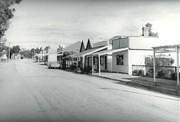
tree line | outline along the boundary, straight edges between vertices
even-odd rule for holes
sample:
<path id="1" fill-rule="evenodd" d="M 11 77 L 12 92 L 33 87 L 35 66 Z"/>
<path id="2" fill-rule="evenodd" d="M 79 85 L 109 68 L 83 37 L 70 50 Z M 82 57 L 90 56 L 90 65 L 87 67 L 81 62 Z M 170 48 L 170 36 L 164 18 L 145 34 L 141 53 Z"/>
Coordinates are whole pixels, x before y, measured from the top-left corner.
<path id="1" fill-rule="evenodd" d="M 50 46 L 45 46 L 44 48 L 42 47 L 38 48 L 26 49 L 21 49 L 20 52 L 21 55 L 26 58 L 31 58 L 36 54 L 42 53 L 40 52 L 42 51 L 46 51 L 46 53 L 48 53 L 50 48 Z"/>

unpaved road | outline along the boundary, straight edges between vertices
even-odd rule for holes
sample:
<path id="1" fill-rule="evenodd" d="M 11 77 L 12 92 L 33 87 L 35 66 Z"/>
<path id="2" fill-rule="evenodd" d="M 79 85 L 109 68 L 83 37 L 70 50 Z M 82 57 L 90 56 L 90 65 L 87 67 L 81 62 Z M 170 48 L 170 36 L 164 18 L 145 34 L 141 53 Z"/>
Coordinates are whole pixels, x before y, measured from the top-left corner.
<path id="1" fill-rule="evenodd" d="M 64 121 L 67 120 L 84 121 L 88 120 L 101 121 L 137 122 L 180 122 L 180 111 L 180 102 L 178 98 L 173 97 L 154 92 L 131 87 L 117 84 L 116 81 L 106 80 L 98 78 L 85 75 L 76 74 L 59 70 L 52 69 L 50 70 L 45 66 L 34 63 L 30 60 L 19 60 L 15 61 L 11 61 L 6 63 L 0 63 L 0 121 L 11 120 L 60 120 Z"/>

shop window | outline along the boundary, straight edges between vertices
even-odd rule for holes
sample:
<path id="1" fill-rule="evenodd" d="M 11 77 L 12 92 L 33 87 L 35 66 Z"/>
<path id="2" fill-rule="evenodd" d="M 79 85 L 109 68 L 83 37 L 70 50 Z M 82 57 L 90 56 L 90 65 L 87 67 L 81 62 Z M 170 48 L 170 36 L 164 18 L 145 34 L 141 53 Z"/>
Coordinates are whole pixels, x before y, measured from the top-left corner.
<path id="1" fill-rule="evenodd" d="M 96 57 L 93 57 L 93 65 L 95 65 L 97 61 Z"/>
<path id="2" fill-rule="evenodd" d="M 100 60 L 101 60 L 100 64 L 103 65 L 104 65 L 105 61 L 105 60 L 104 56 L 101 56 Z"/>
<path id="3" fill-rule="evenodd" d="M 117 55 L 116 58 L 116 64 L 119 65 L 124 65 L 124 56 L 122 55 Z"/>

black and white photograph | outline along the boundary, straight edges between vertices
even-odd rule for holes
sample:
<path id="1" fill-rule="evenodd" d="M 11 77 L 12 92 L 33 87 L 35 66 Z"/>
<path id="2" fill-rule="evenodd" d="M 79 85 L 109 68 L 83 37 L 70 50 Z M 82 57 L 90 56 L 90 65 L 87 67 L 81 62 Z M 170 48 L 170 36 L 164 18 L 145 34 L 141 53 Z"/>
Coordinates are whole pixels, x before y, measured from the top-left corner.
<path id="1" fill-rule="evenodd" d="M 75 0 L 0 0 L 0 122 L 65 122 L 180 122 L 180 1 L 176 0 Z"/>

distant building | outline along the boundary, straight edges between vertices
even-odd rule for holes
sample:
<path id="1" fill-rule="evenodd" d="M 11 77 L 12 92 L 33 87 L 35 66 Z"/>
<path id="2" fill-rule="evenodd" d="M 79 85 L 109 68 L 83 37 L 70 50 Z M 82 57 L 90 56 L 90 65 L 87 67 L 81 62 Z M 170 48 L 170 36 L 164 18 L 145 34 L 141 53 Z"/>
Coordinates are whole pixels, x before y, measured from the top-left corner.
<path id="1" fill-rule="evenodd" d="M 55 49 L 49 49 L 48 53 L 47 54 L 47 62 L 48 68 L 60 68 L 60 64 L 58 62 L 57 50 Z"/>
<path id="2" fill-rule="evenodd" d="M 6 50 L 3 50 L 2 52 L 2 56 L 0 58 L 1 61 L 6 61 L 8 59 L 6 54 Z"/>
<path id="3" fill-rule="evenodd" d="M 64 68 L 67 68 L 76 67 L 78 64 L 78 60 L 76 55 L 78 55 L 81 49 L 81 48 L 83 41 L 82 42 L 78 41 L 79 42 L 76 42 L 72 44 L 71 44 L 68 46 L 64 48 L 63 47 L 61 58 L 62 56 L 62 62 L 61 60 L 62 68 L 66 69 Z M 83 46 L 82 48 L 84 48 Z"/>

